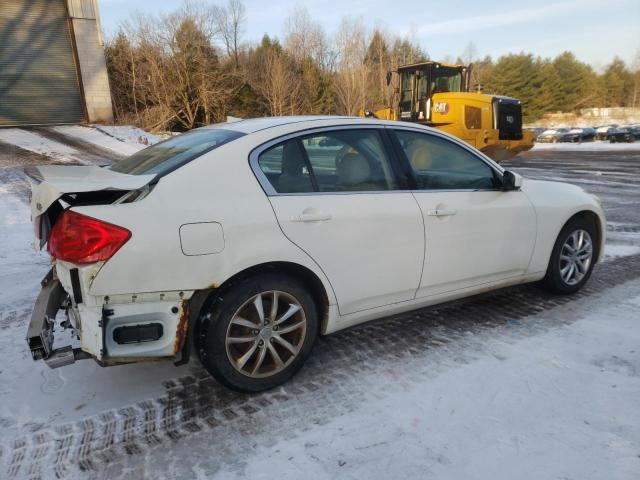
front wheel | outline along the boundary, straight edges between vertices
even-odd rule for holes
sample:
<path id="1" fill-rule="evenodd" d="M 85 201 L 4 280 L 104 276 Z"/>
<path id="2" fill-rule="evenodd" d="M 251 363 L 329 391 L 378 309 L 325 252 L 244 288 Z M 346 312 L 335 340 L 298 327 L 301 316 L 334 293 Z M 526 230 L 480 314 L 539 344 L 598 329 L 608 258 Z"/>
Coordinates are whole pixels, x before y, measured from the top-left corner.
<path id="1" fill-rule="evenodd" d="M 211 375 L 226 386 L 237 391 L 256 392 L 273 388 L 285 382 L 299 370 L 311 352 L 318 330 L 317 310 L 313 298 L 306 288 L 291 278 L 276 274 L 266 274 L 246 280 L 214 298 L 202 308 L 196 338 L 197 348 L 201 362 Z"/>
<path id="2" fill-rule="evenodd" d="M 578 218 L 567 223 L 560 233 L 553 248 L 546 275 L 543 281 L 544 286 L 553 291 L 564 294 L 574 293 L 581 289 L 588 280 L 592 272 L 595 260 L 596 250 L 596 230 L 593 223 L 586 219 Z"/>

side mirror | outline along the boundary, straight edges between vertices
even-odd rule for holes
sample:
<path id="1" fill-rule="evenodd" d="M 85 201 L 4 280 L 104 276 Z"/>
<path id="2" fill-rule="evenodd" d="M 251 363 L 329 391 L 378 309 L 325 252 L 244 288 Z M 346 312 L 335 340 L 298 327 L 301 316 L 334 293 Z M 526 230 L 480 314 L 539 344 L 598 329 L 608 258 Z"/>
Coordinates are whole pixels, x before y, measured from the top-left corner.
<path id="1" fill-rule="evenodd" d="M 522 178 L 519 174 L 506 170 L 505 170 L 502 177 L 502 191 L 512 191 L 519 190 L 522 185 Z"/>
<path id="2" fill-rule="evenodd" d="M 386 76 L 386 82 L 387 86 L 389 86 L 391 82 L 392 78 L 392 73 L 391 71 L 387 71 Z"/>

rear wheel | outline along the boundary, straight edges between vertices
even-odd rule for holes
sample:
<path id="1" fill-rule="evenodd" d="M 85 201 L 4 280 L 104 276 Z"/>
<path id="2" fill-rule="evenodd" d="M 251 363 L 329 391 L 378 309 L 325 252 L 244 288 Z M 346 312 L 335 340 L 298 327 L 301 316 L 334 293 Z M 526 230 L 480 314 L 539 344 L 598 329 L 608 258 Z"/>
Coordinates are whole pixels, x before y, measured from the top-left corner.
<path id="1" fill-rule="evenodd" d="M 219 295 L 205 305 L 200 316 L 198 332 L 196 339 L 200 360 L 211 375 L 228 387 L 238 391 L 256 392 L 273 388 L 285 382 L 299 370 L 311 352 L 318 330 L 317 310 L 312 296 L 305 288 L 293 279 L 276 274 L 269 274 L 255 277 L 230 288 L 227 292 Z"/>
<path id="2" fill-rule="evenodd" d="M 592 222 L 583 218 L 576 218 L 567 223 L 560 233 L 555 243 L 543 283 L 547 288 L 558 293 L 567 294 L 573 293 L 582 288 L 589 278 L 592 272 L 596 256 L 596 229 Z"/>

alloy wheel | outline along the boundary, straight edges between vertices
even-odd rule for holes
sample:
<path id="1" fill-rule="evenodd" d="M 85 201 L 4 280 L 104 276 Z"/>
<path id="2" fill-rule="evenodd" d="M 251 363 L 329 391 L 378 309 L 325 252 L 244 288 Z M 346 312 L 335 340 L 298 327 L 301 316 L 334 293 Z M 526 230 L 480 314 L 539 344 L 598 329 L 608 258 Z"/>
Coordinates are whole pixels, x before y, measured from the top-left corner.
<path id="1" fill-rule="evenodd" d="M 568 285 L 575 285 L 581 281 L 588 272 L 591 265 L 593 254 L 593 243 L 591 237 L 587 231 L 582 229 L 578 229 L 571 233 L 566 240 L 560 252 L 559 262 L 560 274 L 563 281 Z"/>
<path id="2" fill-rule="evenodd" d="M 226 332 L 225 342 L 228 359 L 237 371 L 251 378 L 262 378 L 274 375 L 285 369 L 300 353 L 306 336 L 307 322 L 301 303 L 293 296 L 285 292 L 273 290 L 258 293 L 245 302 L 233 315 Z"/>

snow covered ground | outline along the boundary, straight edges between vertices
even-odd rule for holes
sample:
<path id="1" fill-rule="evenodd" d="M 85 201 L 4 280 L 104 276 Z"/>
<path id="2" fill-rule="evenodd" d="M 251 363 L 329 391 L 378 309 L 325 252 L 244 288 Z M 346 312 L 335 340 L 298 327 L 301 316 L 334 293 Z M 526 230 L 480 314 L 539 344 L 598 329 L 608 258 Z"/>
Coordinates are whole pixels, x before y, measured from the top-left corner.
<path id="1" fill-rule="evenodd" d="M 307 367 L 292 382 L 273 392 L 252 396 L 234 394 L 215 384 L 195 361 L 176 369 L 170 362 L 103 368 L 88 360 L 55 371 L 30 358 L 24 336 L 40 280 L 50 266 L 46 254 L 31 250 L 32 229 L 25 195 L 17 189 L 15 168 L 0 164 L 0 266 L 0 424 L 0 478 L 205 478 L 358 479 L 363 478 L 516 479 L 568 478 L 586 480 L 639 478 L 640 472 L 640 211 L 640 153 L 609 151 L 593 144 L 592 155 L 581 156 L 565 150 L 532 152 L 512 160 L 509 166 L 527 176 L 574 182 L 602 197 L 609 220 L 605 260 L 582 295 L 567 298 L 550 296 L 533 287 L 521 287 L 456 304 L 399 316 L 328 337 L 319 344 Z M 138 149 L 141 132 L 112 129 L 108 141 L 82 127 L 64 127 L 55 132 L 80 140 L 71 153 L 69 144 L 38 140 L 39 134 L 24 129 L 0 129 L 0 140 L 61 162 L 76 162 L 86 156 L 81 146 L 92 143 L 121 157 L 125 149 L 112 141 L 125 141 Z"/>
<path id="2" fill-rule="evenodd" d="M 87 163 L 85 152 L 82 151 L 82 147 L 74 146 L 73 140 L 78 140 L 84 144 L 104 149 L 120 157 L 128 156 L 147 146 L 157 142 L 159 138 L 135 127 L 127 126 L 93 126 L 66 125 L 36 129 L 12 128 L 0 128 L 0 141 L 44 156 L 60 162 Z M 60 134 L 70 140 L 67 144 L 43 134 L 49 131 Z"/>
<path id="3" fill-rule="evenodd" d="M 640 141 L 628 143 L 613 143 L 602 141 L 592 141 L 594 142 L 570 143 L 536 143 L 531 151 L 543 151 L 545 150 L 560 151 L 636 151 L 640 152 Z"/>
<path id="4" fill-rule="evenodd" d="M 22 149 L 30 151 L 53 159 L 62 162 L 82 162 L 80 153 L 77 149 L 42 136 L 29 130 L 16 128 L 0 128 L 0 141 L 16 146 Z"/>
<path id="5" fill-rule="evenodd" d="M 640 281 L 634 281 L 582 304 L 577 312 L 575 304 L 554 310 L 547 319 L 543 312 L 503 331 L 466 336 L 448 345 L 450 360 L 443 366 L 440 352 L 427 353 L 402 364 L 386 365 L 361 380 L 375 388 L 353 411 L 325 419 L 326 423 L 272 437 L 266 427 L 250 438 L 239 440 L 231 433 L 232 442 L 239 441 L 247 449 L 242 462 L 228 462 L 219 454 L 211 453 L 207 432 L 192 439 L 186 447 L 174 444 L 145 456 L 145 473 L 152 476 L 167 472 L 176 477 L 232 479 L 269 479 L 278 471 L 278 479 L 320 478 L 379 479 L 402 478 L 470 479 L 637 479 L 640 472 L 640 347 L 638 313 L 640 306 Z M 543 325 L 544 331 L 530 337 L 526 331 Z M 265 417 L 266 426 L 287 419 Z M 195 461 L 185 466 L 181 459 L 187 456 Z"/>
<path id="6" fill-rule="evenodd" d="M 75 125 L 53 126 L 54 130 L 64 135 L 76 138 L 108 149 L 118 154 L 128 156 L 138 151 L 147 145 L 135 142 L 131 142 L 127 143 L 103 132 L 101 129 Z"/>

